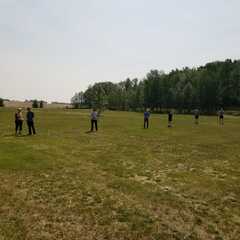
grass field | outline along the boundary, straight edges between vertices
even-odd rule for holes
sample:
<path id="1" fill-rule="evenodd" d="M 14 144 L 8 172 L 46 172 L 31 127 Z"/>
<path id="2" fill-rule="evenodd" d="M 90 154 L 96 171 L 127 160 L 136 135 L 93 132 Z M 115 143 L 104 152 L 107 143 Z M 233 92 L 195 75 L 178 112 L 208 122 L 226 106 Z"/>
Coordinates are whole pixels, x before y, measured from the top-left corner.
<path id="1" fill-rule="evenodd" d="M 0 240 L 23 240 L 71 239 L 98 240 L 107 239 L 112 240 L 163 239 L 240 240 L 240 117 L 226 116 L 224 127 L 218 126 L 216 117 L 201 117 L 199 126 L 194 125 L 192 116 L 175 115 L 173 128 L 167 128 L 167 115 L 151 115 L 150 129 L 144 131 L 142 114 L 126 112 L 104 112 L 99 123 L 99 131 L 95 133 L 86 133 L 89 129 L 89 111 L 67 110 L 35 110 L 38 135 L 31 136 L 14 137 L 14 110 L 3 108 L 0 113 Z"/>

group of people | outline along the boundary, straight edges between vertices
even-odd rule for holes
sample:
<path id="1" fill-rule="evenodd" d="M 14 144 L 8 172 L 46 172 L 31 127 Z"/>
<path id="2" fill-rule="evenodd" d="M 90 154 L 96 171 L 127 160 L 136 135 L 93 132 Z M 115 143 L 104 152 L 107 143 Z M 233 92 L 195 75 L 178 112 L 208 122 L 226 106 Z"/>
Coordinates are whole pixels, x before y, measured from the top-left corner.
<path id="1" fill-rule="evenodd" d="M 145 109 L 144 114 L 144 129 L 149 127 L 149 122 L 150 114 L 149 110 Z M 219 124 L 222 125 L 224 124 L 224 111 L 222 107 L 218 112 Z M 199 124 L 199 121 L 200 113 L 199 109 L 197 109 L 193 110 L 193 111 L 195 122 L 195 124 Z M 173 117 L 173 110 L 169 110 L 168 113 L 168 127 L 172 127 Z"/>
<path id="2" fill-rule="evenodd" d="M 23 112 L 21 108 L 18 108 L 16 113 L 15 114 L 15 131 L 16 135 L 21 135 L 24 121 Z M 26 119 L 27 124 L 28 128 L 28 135 L 36 134 L 35 126 L 34 121 L 34 114 L 31 109 L 32 108 L 27 108 Z M 99 112 L 94 108 L 91 113 L 90 117 L 91 121 L 91 130 L 89 131 L 93 132 L 95 127 L 95 131 L 98 131 L 98 119 L 100 115 L 100 112 Z M 149 124 L 150 112 L 149 110 L 145 109 L 144 114 L 144 129 L 149 128 Z M 224 123 L 224 112 L 223 108 L 221 108 L 218 113 L 219 118 L 219 122 L 222 126 Z M 169 110 L 171 111 L 168 111 L 168 127 L 172 127 L 173 117 L 173 110 Z M 195 121 L 195 125 L 199 123 L 199 119 L 200 113 L 199 109 L 195 109 L 193 112 Z"/>
<path id="3" fill-rule="evenodd" d="M 16 113 L 15 114 L 15 134 L 17 135 L 21 135 L 23 127 L 24 119 L 22 108 L 18 108 Z M 34 114 L 31 109 L 32 108 L 27 108 L 26 119 L 27 124 L 28 128 L 28 135 L 36 134 L 36 132 L 34 124 Z"/>
<path id="4" fill-rule="evenodd" d="M 23 126 L 24 120 L 23 112 L 22 108 L 18 108 L 15 114 L 15 132 L 16 136 L 21 135 L 22 135 Z M 28 127 L 28 135 L 36 134 L 35 126 L 34 121 L 34 112 L 30 109 L 32 108 L 27 108 L 26 118 L 26 122 Z M 97 121 L 100 114 L 100 113 L 95 109 L 94 108 L 91 114 L 91 132 L 94 131 L 94 127 L 96 131 L 98 130 L 98 126 Z"/>
<path id="5" fill-rule="evenodd" d="M 144 113 L 144 129 L 148 128 L 149 126 L 149 122 L 150 114 L 149 110 L 145 110 Z M 168 127 L 172 127 L 173 115 L 173 111 L 171 110 L 169 111 L 168 112 Z"/>
<path id="6" fill-rule="evenodd" d="M 144 129 L 149 128 L 149 124 L 150 112 L 149 110 L 145 109 L 144 114 Z M 172 127 L 173 117 L 173 110 L 169 110 L 168 113 L 168 127 Z"/>

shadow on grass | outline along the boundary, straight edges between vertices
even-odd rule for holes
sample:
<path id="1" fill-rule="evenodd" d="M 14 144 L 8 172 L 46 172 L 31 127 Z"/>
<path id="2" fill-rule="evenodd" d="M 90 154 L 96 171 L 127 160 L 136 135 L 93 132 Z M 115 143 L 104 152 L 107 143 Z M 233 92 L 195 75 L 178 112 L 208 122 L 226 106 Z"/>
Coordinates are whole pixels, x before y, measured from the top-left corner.
<path id="1" fill-rule="evenodd" d="M 1 136 L 4 137 L 17 137 L 15 138 L 22 137 L 29 137 L 34 135 L 24 134 L 19 135 L 13 134 L 5 134 Z"/>
<path id="2" fill-rule="evenodd" d="M 93 131 L 89 130 L 84 133 L 88 134 L 93 133 Z"/>
<path id="3" fill-rule="evenodd" d="M 93 131 L 90 130 L 85 132 L 87 134 L 93 134 L 99 132 L 97 131 Z"/>

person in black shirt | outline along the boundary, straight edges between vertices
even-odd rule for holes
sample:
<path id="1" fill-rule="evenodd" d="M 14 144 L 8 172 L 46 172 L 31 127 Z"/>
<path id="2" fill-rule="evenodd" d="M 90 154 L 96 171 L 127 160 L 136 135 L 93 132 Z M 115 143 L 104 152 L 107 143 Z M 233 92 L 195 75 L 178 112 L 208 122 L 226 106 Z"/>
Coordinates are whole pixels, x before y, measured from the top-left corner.
<path id="1" fill-rule="evenodd" d="M 200 113 L 199 109 L 196 109 L 192 112 L 194 112 L 195 122 L 195 124 L 199 124 L 199 117 Z"/>
<path id="2" fill-rule="evenodd" d="M 173 112 L 171 109 L 168 113 L 168 127 L 172 127 L 173 113 Z"/>
<path id="3" fill-rule="evenodd" d="M 26 119 L 27 117 L 27 122 L 29 133 L 29 135 L 36 134 L 34 123 L 34 114 L 29 107 L 28 109 L 27 107 L 27 112 L 28 110 L 27 114 Z"/>

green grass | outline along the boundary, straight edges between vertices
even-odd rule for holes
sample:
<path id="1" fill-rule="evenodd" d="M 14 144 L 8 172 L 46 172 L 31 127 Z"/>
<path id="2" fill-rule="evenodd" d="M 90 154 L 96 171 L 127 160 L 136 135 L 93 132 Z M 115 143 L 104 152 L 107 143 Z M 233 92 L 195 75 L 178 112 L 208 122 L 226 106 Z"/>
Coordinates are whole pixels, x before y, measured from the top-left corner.
<path id="1" fill-rule="evenodd" d="M 219 239 L 240 240 L 240 117 L 226 116 L 224 127 L 217 125 L 217 118 L 202 116 L 198 126 L 194 125 L 192 116 L 174 115 L 174 128 L 167 128 L 167 116 L 155 114 L 151 116 L 150 127 L 147 131 L 143 129 L 142 114 L 126 112 L 104 112 L 99 123 L 99 133 L 86 133 L 89 129 L 89 110 L 35 110 L 36 118 L 37 136 L 14 137 L 14 110 L 2 108 L 0 114 L 0 240 L 45 239 L 99 239 L 130 239 L 157 239 Z"/>

